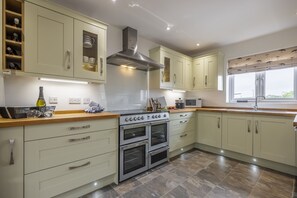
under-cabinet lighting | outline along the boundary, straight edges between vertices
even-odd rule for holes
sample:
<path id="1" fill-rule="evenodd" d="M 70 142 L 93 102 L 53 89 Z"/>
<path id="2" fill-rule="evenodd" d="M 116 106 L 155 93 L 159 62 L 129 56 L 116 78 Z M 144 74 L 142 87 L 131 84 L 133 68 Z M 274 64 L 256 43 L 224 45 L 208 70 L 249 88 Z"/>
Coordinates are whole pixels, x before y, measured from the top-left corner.
<path id="1" fill-rule="evenodd" d="M 94 186 L 97 186 L 99 184 L 96 182 L 94 182 Z"/>
<path id="2" fill-rule="evenodd" d="M 46 78 L 39 78 L 39 80 L 53 82 L 60 82 L 67 83 L 82 84 L 88 84 L 88 82 L 84 81 L 67 80 L 61 79 Z"/>
<path id="3" fill-rule="evenodd" d="M 183 90 L 180 90 L 172 89 L 172 93 L 173 92 L 185 93 L 187 91 Z"/>
<path id="4" fill-rule="evenodd" d="M 254 161 L 252 162 L 257 162 L 257 159 L 255 158 L 251 159 Z"/>
<path id="5" fill-rule="evenodd" d="M 225 150 L 220 150 L 220 154 L 221 152 L 223 155 L 224 151 Z"/>

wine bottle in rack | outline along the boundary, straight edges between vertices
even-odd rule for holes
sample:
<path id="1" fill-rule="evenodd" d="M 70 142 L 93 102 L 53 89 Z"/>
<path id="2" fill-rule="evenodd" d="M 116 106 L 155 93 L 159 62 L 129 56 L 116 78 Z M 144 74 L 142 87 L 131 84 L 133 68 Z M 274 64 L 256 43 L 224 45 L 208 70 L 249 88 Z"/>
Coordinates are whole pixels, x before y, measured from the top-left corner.
<path id="1" fill-rule="evenodd" d="M 15 62 L 8 62 L 7 65 L 8 65 L 8 69 L 17 70 L 21 70 L 20 64 Z"/>

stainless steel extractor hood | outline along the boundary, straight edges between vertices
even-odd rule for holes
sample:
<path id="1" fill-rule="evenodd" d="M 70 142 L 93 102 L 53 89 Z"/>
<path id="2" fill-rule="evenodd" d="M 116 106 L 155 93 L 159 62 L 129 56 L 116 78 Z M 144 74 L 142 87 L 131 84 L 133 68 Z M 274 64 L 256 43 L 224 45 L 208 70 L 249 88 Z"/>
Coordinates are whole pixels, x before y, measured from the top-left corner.
<path id="1" fill-rule="evenodd" d="M 158 63 L 152 59 L 138 52 L 137 51 L 137 30 L 134 29 L 130 27 L 126 27 L 123 31 L 123 51 L 121 51 L 108 57 L 107 58 L 107 64 L 115 65 L 117 66 L 132 67 L 139 70 L 147 71 L 156 70 L 162 68 L 164 68 L 164 65 Z"/>

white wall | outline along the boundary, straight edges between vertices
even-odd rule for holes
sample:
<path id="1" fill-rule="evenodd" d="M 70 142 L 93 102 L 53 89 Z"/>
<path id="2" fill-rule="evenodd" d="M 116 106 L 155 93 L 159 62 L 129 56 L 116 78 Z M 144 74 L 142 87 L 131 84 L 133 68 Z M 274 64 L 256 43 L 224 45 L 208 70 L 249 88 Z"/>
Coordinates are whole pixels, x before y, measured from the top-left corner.
<path id="1" fill-rule="evenodd" d="M 87 105 L 68 104 L 69 100 L 69 97 L 85 98 L 89 98 L 103 105 L 108 110 L 134 109 L 145 108 L 147 103 L 148 94 L 147 89 L 147 73 L 143 71 L 131 70 L 115 66 L 107 65 L 107 84 L 96 84 L 82 85 L 52 82 L 48 82 L 40 81 L 36 78 L 24 77 L 5 77 L 3 81 L 0 75 L 0 105 L 13 106 L 34 106 L 38 96 L 39 86 L 44 86 L 44 93 L 47 105 L 49 96 L 53 96 L 58 97 L 58 104 L 55 105 L 57 110 L 62 110 L 85 109 Z M 122 50 L 122 30 L 109 25 L 107 35 L 107 56 Z M 138 38 L 138 50 L 142 53 L 148 56 L 149 54 L 149 50 L 159 45 L 139 36 Z M 167 99 L 172 105 L 171 98 L 181 97 L 180 94 L 167 94 L 167 91 L 158 90 L 153 93 L 153 97 L 159 97 L 165 94 Z"/>
<path id="2" fill-rule="evenodd" d="M 251 55 L 279 49 L 296 46 L 297 44 L 297 27 L 289 29 L 283 31 L 260 37 L 238 43 L 230 45 L 218 49 L 225 55 L 224 66 L 225 75 L 226 77 L 227 60 L 238 57 Z M 226 79 L 225 77 L 224 87 L 224 91 L 207 91 L 187 92 L 186 97 L 199 97 L 204 99 L 203 105 L 208 106 L 224 106 L 222 107 L 235 106 L 250 107 L 254 105 L 254 103 L 240 104 L 231 104 L 226 102 Z M 259 107 L 284 108 L 290 108 L 297 109 L 297 104 L 286 104 L 266 103 L 260 102 Z"/>

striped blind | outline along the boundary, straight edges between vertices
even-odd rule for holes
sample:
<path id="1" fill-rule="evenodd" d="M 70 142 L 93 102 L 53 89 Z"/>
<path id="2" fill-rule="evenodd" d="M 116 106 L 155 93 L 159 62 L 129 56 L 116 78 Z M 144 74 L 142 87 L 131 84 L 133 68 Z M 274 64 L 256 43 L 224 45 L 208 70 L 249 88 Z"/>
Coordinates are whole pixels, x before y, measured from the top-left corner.
<path id="1" fill-rule="evenodd" d="M 255 72 L 270 70 L 286 68 L 292 67 L 296 67 L 297 65 L 297 46 L 289 48 L 283 49 L 268 52 L 249 56 L 236 58 L 237 59 L 232 59 L 228 61 L 228 75 Z"/>

